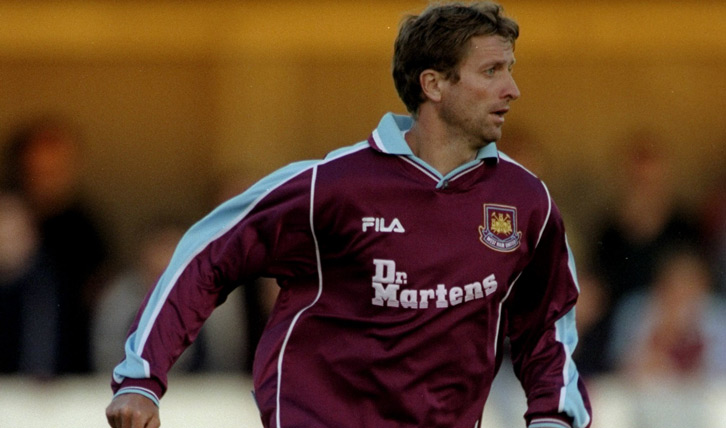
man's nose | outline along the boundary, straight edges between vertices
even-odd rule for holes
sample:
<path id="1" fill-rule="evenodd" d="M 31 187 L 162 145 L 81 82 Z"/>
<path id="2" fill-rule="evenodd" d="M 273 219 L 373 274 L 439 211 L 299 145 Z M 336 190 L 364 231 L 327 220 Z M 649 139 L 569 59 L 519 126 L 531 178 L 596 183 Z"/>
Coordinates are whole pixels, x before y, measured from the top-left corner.
<path id="1" fill-rule="evenodd" d="M 503 97 L 508 98 L 511 100 L 515 100 L 519 98 L 521 94 L 517 85 L 514 78 L 510 72 L 508 75 L 507 81 L 504 88 Z"/>

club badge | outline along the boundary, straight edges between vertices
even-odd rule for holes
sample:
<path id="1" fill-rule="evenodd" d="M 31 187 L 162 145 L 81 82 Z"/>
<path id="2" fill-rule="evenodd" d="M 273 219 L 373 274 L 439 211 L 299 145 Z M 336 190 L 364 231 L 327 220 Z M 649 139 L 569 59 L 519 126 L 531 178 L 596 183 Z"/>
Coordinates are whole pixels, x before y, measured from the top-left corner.
<path id="1" fill-rule="evenodd" d="M 484 204 L 484 218 L 483 225 L 479 225 L 480 241 L 493 250 L 504 252 L 510 252 L 516 250 L 520 244 L 522 232 L 517 230 L 517 212 L 516 208 L 507 206 L 490 204 Z"/>

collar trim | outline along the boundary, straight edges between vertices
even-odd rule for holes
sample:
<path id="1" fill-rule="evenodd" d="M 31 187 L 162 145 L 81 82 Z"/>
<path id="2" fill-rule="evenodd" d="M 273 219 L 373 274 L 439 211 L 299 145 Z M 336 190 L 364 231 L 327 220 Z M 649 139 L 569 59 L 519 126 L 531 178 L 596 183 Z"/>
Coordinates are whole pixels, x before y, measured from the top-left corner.
<path id="1" fill-rule="evenodd" d="M 378 126 L 372 133 L 368 140 L 373 148 L 383 153 L 394 155 L 410 156 L 417 159 L 404 137 L 404 133 L 412 128 L 414 122 L 412 118 L 408 116 L 398 115 L 391 113 L 387 113 L 381 120 Z M 491 142 L 478 150 L 476 160 L 491 159 L 495 159 L 499 162 L 499 154 L 495 142 Z"/>

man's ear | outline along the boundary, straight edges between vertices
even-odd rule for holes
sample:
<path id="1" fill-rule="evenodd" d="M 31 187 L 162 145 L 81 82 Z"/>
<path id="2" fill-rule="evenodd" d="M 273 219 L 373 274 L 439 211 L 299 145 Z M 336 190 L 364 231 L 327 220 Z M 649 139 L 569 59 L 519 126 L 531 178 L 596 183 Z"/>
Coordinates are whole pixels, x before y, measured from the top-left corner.
<path id="1" fill-rule="evenodd" d="M 426 99 L 430 99 L 432 101 L 437 102 L 441 101 L 442 93 L 442 87 L 445 82 L 444 76 L 438 71 L 431 69 L 426 69 L 420 74 L 419 78 L 422 91 Z"/>

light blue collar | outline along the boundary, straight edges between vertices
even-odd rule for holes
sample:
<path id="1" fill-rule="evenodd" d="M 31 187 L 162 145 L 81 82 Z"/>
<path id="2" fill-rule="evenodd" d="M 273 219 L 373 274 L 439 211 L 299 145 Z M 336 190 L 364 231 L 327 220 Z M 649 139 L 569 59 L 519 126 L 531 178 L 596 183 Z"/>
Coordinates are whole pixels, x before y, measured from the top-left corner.
<path id="1" fill-rule="evenodd" d="M 479 149 L 476 158 L 472 161 L 458 167 L 454 170 L 443 176 L 436 170 L 421 159 L 414 155 L 410 147 L 404 137 L 404 133 L 412 128 L 414 121 L 410 116 L 398 115 L 391 113 L 387 113 L 383 117 L 374 131 L 369 141 L 372 147 L 381 152 L 394 155 L 406 156 L 425 168 L 437 177 L 444 182 L 462 171 L 470 168 L 484 159 L 499 159 L 499 153 L 494 141 Z"/>

